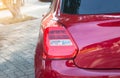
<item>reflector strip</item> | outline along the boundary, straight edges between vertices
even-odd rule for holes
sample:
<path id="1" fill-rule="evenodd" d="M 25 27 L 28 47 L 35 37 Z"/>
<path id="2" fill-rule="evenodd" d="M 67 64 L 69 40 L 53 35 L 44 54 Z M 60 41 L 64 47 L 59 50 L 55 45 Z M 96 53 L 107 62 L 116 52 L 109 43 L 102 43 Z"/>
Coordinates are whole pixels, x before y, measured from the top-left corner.
<path id="1" fill-rule="evenodd" d="M 65 40 L 50 40 L 50 46 L 71 46 L 72 44 L 71 40 L 67 39 Z"/>

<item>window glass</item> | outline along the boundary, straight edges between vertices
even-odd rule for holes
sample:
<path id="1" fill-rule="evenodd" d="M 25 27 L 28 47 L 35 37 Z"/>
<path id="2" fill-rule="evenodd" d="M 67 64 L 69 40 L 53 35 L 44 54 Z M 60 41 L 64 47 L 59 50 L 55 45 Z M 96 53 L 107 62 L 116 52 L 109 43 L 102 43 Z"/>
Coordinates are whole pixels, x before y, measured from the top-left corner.
<path id="1" fill-rule="evenodd" d="M 119 13 L 120 11 L 120 0 L 62 0 L 61 10 L 63 13 L 76 14 L 95 14 L 110 13 Z"/>

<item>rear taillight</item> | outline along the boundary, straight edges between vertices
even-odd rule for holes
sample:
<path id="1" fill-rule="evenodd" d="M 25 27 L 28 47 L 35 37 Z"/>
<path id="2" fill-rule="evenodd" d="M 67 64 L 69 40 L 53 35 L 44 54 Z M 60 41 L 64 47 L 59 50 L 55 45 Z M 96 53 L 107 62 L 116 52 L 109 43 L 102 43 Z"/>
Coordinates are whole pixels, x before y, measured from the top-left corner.
<path id="1" fill-rule="evenodd" d="M 45 29 L 44 32 L 44 48 L 45 50 L 44 55 L 45 57 L 43 58 L 56 59 L 63 59 L 70 58 L 74 58 L 77 52 L 77 47 L 69 33 L 64 27 L 49 27 Z"/>

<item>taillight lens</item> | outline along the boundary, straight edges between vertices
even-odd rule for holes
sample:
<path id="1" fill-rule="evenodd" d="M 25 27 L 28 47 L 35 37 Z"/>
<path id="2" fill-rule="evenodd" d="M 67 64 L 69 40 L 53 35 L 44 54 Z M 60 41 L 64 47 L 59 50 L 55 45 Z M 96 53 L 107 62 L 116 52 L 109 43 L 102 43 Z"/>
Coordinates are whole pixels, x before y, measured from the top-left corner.
<path id="1" fill-rule="evenodd" d="M 64 27 L 49 27 L 45 29 L 44 32 L 44 48 L 45 50 L 44 55 L 45 57 L 43 58 L 58 59 L 63 59 L 70 58 L 74 58 L 77 52 L 77 47 L 69 33 Z"/>

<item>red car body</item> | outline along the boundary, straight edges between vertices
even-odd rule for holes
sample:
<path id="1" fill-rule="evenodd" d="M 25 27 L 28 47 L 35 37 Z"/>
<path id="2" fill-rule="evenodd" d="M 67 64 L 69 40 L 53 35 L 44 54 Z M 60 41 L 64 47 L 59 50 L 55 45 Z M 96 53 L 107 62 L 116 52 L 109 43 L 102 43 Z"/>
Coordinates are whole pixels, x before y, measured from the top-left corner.
<path id="1" fill-rule="evenodd" d="M 35 77 L 38 78 L 120 78 L 120 13 L 102 14 L 90 14 L 92 15 L 84 14 L 80 15 L 76 14 L 66 14 L 61 12 L 60 9 L 61 1 L 63 0 L 53 0 L 50 11 L 43 19 L 41 23 L 41 27 L 38 42 L 36 49 L 35 58 Z"/>

